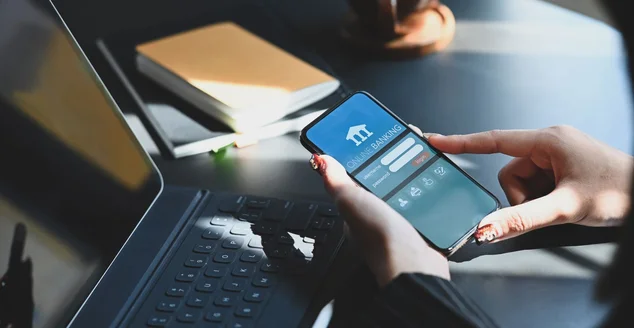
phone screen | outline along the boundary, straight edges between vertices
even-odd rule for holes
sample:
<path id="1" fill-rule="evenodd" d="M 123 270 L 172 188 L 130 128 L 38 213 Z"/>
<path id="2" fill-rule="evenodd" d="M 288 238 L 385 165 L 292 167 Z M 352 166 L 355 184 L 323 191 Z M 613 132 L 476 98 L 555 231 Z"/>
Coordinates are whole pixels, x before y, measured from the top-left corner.
<path id="1" fill-rule="evenodd" d="M 422 234 L 437 247 L 443 249 L 450 249 L 478 224 L 486 215 L 496 210 L 498 205 L 496 198 L 468 176 L 454 164 L 431 148 L 427 142 L 410 129 L 373 99 L 364 93 L 356 93 L 338 106 L 327 115 L 305 130 L 305 138 L 325 154 L 332 156 L 341 163 L 355 180 L 399 212 Z"/>

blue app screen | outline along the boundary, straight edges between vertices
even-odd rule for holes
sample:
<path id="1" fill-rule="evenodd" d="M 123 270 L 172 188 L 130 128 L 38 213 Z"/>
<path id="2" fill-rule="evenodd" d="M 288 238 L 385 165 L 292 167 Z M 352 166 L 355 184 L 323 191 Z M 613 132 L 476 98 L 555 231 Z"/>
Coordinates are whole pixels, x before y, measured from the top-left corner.
<path id="1" fill-rule="evenodd" d="M 497 208 L 497 201 L 452 164 L 441 157 L 421 138 L 409 130 L 373 100 L 364 94 L 358 93 L 352 96 L 306 132 L 306 137 L 326 154 L 330 155 L 340 162 L 357 181 L 403 215 L 418 230 L 428 239 L 438 247 L 445 249 L 451 247 L 467 232 L 478 224 L 480 220 Z"/>

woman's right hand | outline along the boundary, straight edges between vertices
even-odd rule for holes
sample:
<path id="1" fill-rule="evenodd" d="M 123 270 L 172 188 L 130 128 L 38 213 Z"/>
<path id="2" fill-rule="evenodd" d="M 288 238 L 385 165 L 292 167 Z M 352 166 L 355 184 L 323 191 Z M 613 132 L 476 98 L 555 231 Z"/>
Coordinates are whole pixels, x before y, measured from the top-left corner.
<path id="1" fill-rule="evenodd" d="M 621 224 L 630 207 L 630 189 L 633 160 L 631 156 L 594 139 L 574 128 L 565 125 L 538 130 L 521 130 L 491 131 L 466 135 L 443 136 L 439 135 L 428 135 L 428 141 L 440 151 L 451 154 L 472 153 L 484 154 L 501 153 L 515 157 L 499 173 L 499 181 L 511 206 L 493 213 L 482 220 L 475 235 L 478 242 L 492 242 L 510 238 L 532 230 L 551 225 L 572 223 L 589 226 L 611 226 Z"/>

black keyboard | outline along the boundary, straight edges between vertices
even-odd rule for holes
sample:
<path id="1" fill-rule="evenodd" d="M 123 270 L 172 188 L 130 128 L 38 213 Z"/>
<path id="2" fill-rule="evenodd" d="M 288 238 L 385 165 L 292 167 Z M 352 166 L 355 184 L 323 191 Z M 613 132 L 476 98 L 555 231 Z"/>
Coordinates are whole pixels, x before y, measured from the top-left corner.
<path id="1" fill-rule="evenodd" d="M 333 205 L 307 202 L 294 202 L 278 199 L 238 196 L 217 196 L 212 198 L 189 227 L 185 234 L 150 287 L 130 326 L 135 327 L 277 327 L 294 326 L 299 323 L 343 239 L 343 225 Z"/>

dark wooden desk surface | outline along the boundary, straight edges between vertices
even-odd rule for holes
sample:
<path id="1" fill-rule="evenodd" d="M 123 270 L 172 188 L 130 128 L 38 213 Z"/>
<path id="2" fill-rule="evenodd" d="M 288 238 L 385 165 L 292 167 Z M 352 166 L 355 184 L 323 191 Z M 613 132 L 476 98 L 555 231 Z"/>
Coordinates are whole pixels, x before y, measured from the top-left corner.
<path id="1" fill-rule="evenodd" d="M 457 37 L 447 51 L 420 59 L 405 61 L 384 61 L 350 55 L 337 41 L 337 27 L 347 8 L 344 0 L 261 0 L 280 12 L 308 42 L 312 42 L 351 88 L 369 91 L 401 117 L 425 130 L 447 134 L 473 132 L 494 129 L 529 129 L 561 124 L 572 125 L 613 146 L 631 153 L 632 129 L 630 90 L 619 33 L 603 24 L 568 11 L 536 0 L 482 0 L 476 1 L 444 0 L 458 19 Z M 167 183 L 240 193 L 324 200 L 326 196 L 319 178 L 307 166 L 308 153 L 299 145 L 296 135 L 287 135 L 241 150 L 231 150 L 222 156 L 202 155 L 175 161 L 155 159 Z M 179 1 L 117 0 L 101 1 L 55 0 L 62 14 L 98 70 L 101 64 L 94 43 L 95 38 L 128 29 L 146 26 L 212 9 L 217 1 L 183 0 Z M 603 242 L 614 238 L 614 230 L 563 226 L 546 229 L 495 246 L 467 247 L 453 258 L 458 262 L 485 253 L 498 253 L 517 249 Z M 501 199 L 505 198 L 497 182 L 497 171 L 509 160 L 504 155 L 461 156 L 457 162 Z"/>
<path id="2" fill-rule="evenodd" d="M 629 152 L 632 138 L 631 101 L 619 33 L 604 24 L 537 0 L 487 0 L 473 1 L 445 0 L 459 21 L 456 39 L 447 51 L 424 58 L 406 61 L 385 61 L 359 57 L 344 51 L 336 36 L 338 24 L 347 7 L 345 0 L 261 0 L 282 14 L 307 41 L 315 45 L 336 71 L 352 88 L 369 91 L 401 117 L 425 130 L 447 134 L 476 132 L 490 129 L 539 128 L 559 124 L 570 124 L 611 145 Z M 319 180 L 309 169 L 306 163 L 309 155 L 299 144 L 295 135 L 287 135 L 246 149 L 229 151 L 221 160 L 207 154 L 173 162 L 155 158 L 168 183 L 195 186 L 218 190 L 271 195 L 291 195 L 304 198 L 326 198 Z M 94 45 L 95 38 L 128 29 L 152 25 L 213 9 L 215 1 L 184 0 L 180 1 L 115 0 L 101 1 L 54 0 L 67 23 L 98 70 L 103 63 Z M 463 167 L 503 200 L 503 195 L 495 174 L 509 159 L 503 156 L 461 156 Z"/>

